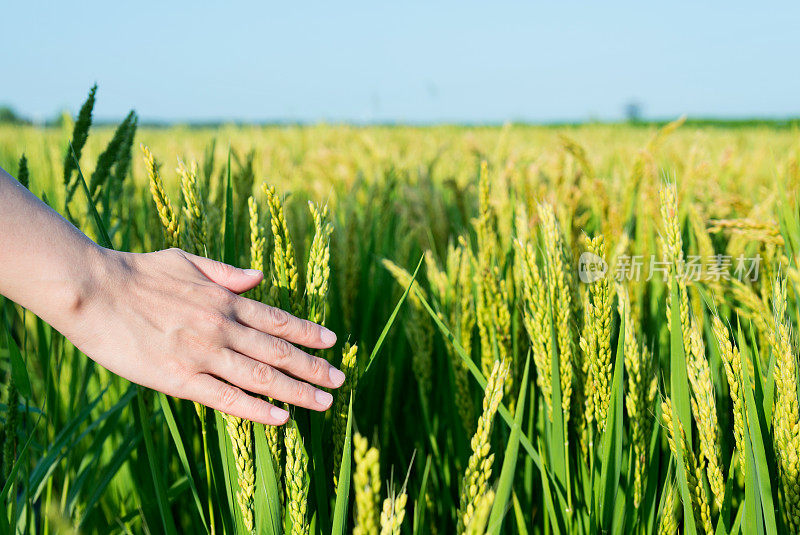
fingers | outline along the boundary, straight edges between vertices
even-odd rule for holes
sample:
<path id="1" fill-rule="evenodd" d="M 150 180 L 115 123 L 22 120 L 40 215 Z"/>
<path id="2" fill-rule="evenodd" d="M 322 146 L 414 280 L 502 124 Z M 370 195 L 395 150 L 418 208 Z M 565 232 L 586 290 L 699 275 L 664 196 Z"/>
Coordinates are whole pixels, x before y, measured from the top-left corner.
<path id="1" fill-rule="evenodd" d="M 190 383 L 189 390 L 186 397 L 214 409 L 230 415 L 268 425 L 282 425 L 289 419 L 289 413 L 265 401 L 249 395 L 239 388 L 235 387 L 206 374 L 197 374 Z"/>
<path id="2" fill-rule="evenodd" d="M 232 292 L 239 294 L 251 289 L 258 285 L 263 280 L 263 275 L 261 271 L 250 269 L 243 269 L 202 257 L 183 252 L 183 256 L 188 260 L 209 279 Z"/>
<path id="3" fill-rule="evenodd" d="M 271 307 L 250 299 L 242 298 L 235 301 L 234 312 L 239 322 L 254 329 L 302 346 L 318 349 L 324 349 L 333 346 L 336 341 L 336 335 L 331 331 L 310 321 L 298 318 L 279 308 Z"/>
<path id="4" fill-rule="evenodd" d="M 345 380 L 344 373 L 332 366 L 324 359 L 310 355 L 294 346 L 284 339 L 269 335 L 240 324 L 230 342 L 231 349 L 270 366 L 281 370 L 297 378 L 322 386 L 330 388 L 338 388 Z"/>
<path id="5" fill-rule="evenodd" d="M 332 347 L 336 341 L 336 335 L 331 331 L 310 321 L 298 318 L 280 309 L 268 306 L 253 300 L 244 298 L 233 299 L 234 313 L 240 323 L 266 333 L 306 347 L 321 349 Z M 238 268 L 206 258 L 179 251 L 182 256 L 191 263 L 208 279 L 230 291 L 239 294 L 251 289 L 258 285 L 263 278 L 262 271 Z"/>
<path id="6" fill-rule="evenodd" d="M 229 351 L 212 366 L 212 372 L 229 382 L 235 384 L 248 391 L 268 396 L 287 403 L 313 410 L 322 411 L 326 410 L 331 406 L 333 399 L 331 394 L 288 376 L 269 365 L 233 351 Z"/>

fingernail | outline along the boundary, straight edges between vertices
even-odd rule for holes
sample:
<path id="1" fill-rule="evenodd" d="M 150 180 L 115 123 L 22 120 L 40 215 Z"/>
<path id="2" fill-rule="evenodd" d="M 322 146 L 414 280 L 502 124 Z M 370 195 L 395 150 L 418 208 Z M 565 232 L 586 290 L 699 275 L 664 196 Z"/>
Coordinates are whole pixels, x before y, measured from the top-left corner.
<path id="1" fill-rule="evenodd" d="M 272 417 L 282 422 L 288 419 L 289 413 L 285 410 L 278 407 L 272 407 L 270 412 Z"/>
<path id="2" fill-rule="evenodd" d="M 336 341 L 337 337 L 333 332 L 328 329 L 323 327 L 321 331 L 320 337 L 323 344 L 325 344 L 329 346 L 333 345 Z"/>
<path id="3" fill-rule="evenodd" d="M 246 275 L 254 277 L 258 277 L 262 276 L 262 272 L 258 270 L 254 269 L 245 269 L 244 272 Z"/>
<path id="4" fill-rule="evenodd" d="M 331 394 L 321 390 L 317 390 L 315 394 L 316 401 L 318 404 L 327 408 L 332 404 L 333 398 Z"/>
<path id="5" fill-rule="evenodd" d="M 329 372 L 329 376 L 332 383 L 337 387 L 341 386 L 345 380 L 345 374 L 337 368 L 330 367 Z"/>

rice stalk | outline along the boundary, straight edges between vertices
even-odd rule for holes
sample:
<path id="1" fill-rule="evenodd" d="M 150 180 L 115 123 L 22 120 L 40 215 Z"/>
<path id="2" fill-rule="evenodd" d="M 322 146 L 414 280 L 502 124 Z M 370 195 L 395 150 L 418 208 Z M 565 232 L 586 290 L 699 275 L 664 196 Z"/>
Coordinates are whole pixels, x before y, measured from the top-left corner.
<path id="1" fill-rule="evenodd" d="M 291 524 L 291 535 L 309 535 L 310 529 L 307 516 L 309 483 L 308 468 L 308 456 L 302 443 L 302 439 L 295 423 L 291 421 L 284 428 L 284 440 L 286 455 L 285 480 L 286 490 L 286 508 Z"/>
<path id="2" fill-rule="evenodd" d="M 661 217 L 664 225 L 664 234 L 661 240 L 664 258 L 669 264 L 667 279 L 668 284 L 667 295 L 667 325 L 669 330 L 675 327 L 671 325 L 671 306 L 676 305 L 671 303 L 672 287 L 677 284 L 681 325 L 679 326 L 681 330 L 685 356 L 691 355 L 691 324 L 685 273 L 685 267 L 680 224 L 678 218 L 677 192 L 675 184 L 667 182 L 662 184 L 659 192 Z"/>
<path id="3" fill-rule="evenodd" d="M 6 403 L 7 411 L 5 423 L 3 427 L 2 470 L 3 479 L 8 478 L 16 459 L 17 437 L 17 430 L 20 424 L 19 401 L 19 393 L 15 382 L 13 378 L 9 378 Z"/>
<path id="4" fill-rule="evenodd" d="M 503 396 L 504 383 L 509 373 L 508 363 L 499 361 L 494 364 L 486 386 L 483 403 L 483 411 L 478 421 L 477 429 L 471 440 L 472 453 L 469 459 L 460 489 L 460 505 L 458 511 L 458 526 L 457 530 L 460 535 L 464 533 L 474 514 L 480 497 L 486 492 L 488 483 L 492 473 L 494 455 L 491 451 L 490 438 L 494 416 L 497 411 Z"/>
<path id="5" fill-rule="evenodd" d="M 495 493 L 492 489 L 488 489 L 485 494 L 479 497 L 472 518 L 466 528 L 465 535 L 485 535 L 487 532 L 489 517 L 495 498 Z"/>
<path id="6" fill-rule="evenodd" d="M 404 489 L 398 495 L 393 492 L 384 500 L 380 519 L 381 523 L 380 535 L 400 535 L 403 522 L 405 515 L 405 508 L 407 500 L 407 495 Z"/>
<path id="7" fill-rule="evenodd" d="M 555 327 L 559 360 L 559 376 L 565 427 L 569 420 L 573 377 L 574 345 L 573 290 L 574 283 L 571 279 L 570 261 L 571 255 L 557 221 L 553 207 L 548 202 L 537 205 L 544 248 L 547 285 L 549 289 L 549 300 L 550 304 L 547 308 L 552 310 L 552 321 Z M 543 324 L 544 336 L 550 337 L 547 323 Z"/>
<path id="8" fill-rule="evenodd" d="M 712 320 L 712 329 L 719 346 L 721 358 L 726 376 L 733 414 L 733 431 L 735 447 L 739 454 L 736 459 L 740 474 L 744 474 L 744 452 L 745 452 L 743 423 L 745 418 L 742 385 L 742 380 L 741 358 L 737 346 L 731 341 L 729 332 L 718 315 L 713 315 Z"/>
<path id="9" fill-rule="evenodd" d="M 296 316 L 301 316 L 303 312 L 303 299 L 299 289 L 299 275 L 295 256 L 294 247 L 290 238 L 288 226 L 286 222 L 283 204 L 277 194 L 274 186 L 264 184 L 263 188 L 271 216 L 270 222 L 272 234 L 273 253 L 271 274 L 272 280 L 270 295 L 266 296 L 270 303 L 290 311 Z"/>
<path id="10" fill-rule="evenodd" d="M 591 395 L 591 403 L 587 403 L 587 407 L 591 405 L 593 412 L 591 419 L 595 424 L 600 433 L 604 431 L 611 394 L 612 365 L 611 356 L 611 327 L 612 299 L 609 278 L 604 276 L 589 284 L 589 299 L 585 306 L 584 334 L 580 342 L 586 359 Z M 586 235 L 587 250 L 601 259 L 605 259 L 605 243 L 602 235 L 591 239 Z"/>
<path id="11" fill-rule="evenodd" d="M 651 414 L 657 391 L 657 378 L 653 371 L 653 364 L 647 346 L 638 342 L 630 305 L 628 293 L 625 287 L 619 284 L 615 287 L 618 298 L 618 311 L 624 324 L 624 357 L 627 382 L 625 396 L 625 404 L 630 425 L 630 434 L 634 457 L 634 482 L 633 497 L 634 505 L 638 508 L 641 503 L 644 480 L 647 471 L 649 439 L 653 421 Z"/>
<path id="12" fill-rule="evenodd" d="M 665 493 L 664 498 L 663 506 L 660 512 L 660 516 L 658 528 L 658 535 L 674 535 L 678 533 L 680 520 L 682 512 L 682 508 L 678 507 L 679 498 L 677 486 L 672 482 L 668 482 L 663 491 Z"/>
<path id="13" fill-rule="evenodd" d="M 472 357 L 473 333 L 476 323 L 476 317 L 472 268 L 474 264 L 471 257 L 471 253 L 464 239 L 460 236 L 458 248 L 452 254 L 453 262 L 458 266 L 455 284 L 455 307 L 458 312 L 459 343 L 469 357 Z M 453 347 L 448 344 L 455 377 L 457 405 L 465 430 L 471 430 L 475 418 L 467 366 L 457 355 Z M 447 269 L 449 271 L 456 271 L 455 267 Z"/>
<path id="14" fill-rule="evenodd" d="M 338 479 L 343 451 L 347 426 L 348 410 L 351 393 L 355 392 L 358 381 L 358 345 L 346 342 L 342 351 L 343 355 L 340 369 L 345 375 L 345 381 L 335 394 L 332 429 L 333 445 L 333 458 L 334 464 L 333 475 L 334 487 L 338 485 Z"/>
<path id="15" fill-rule="evenodd" d="M 367 439 L 356 432 L 353 439 L 355 470 L 353 476 L 353 482 L 355 498 L 355 519 L 353 535 L 378 535 L 380 512 L 378 508 L 381 487 L 379 453 L 376 447 L 369 447 Z"/>
<path id="16" fill-rule="evenodd" d="M 475 224 L 477 239 L 476 267 L 477 311 L 476 317 L 481 343 L 481 370 L 485 376 L 491 372 L 493 364 L 496 360 L 505 361 L 511 359 L 511 317 L 508 305 L 509 301 L 508 280 L 501 272 L 500 246 L 497 231 L 497 217 L 490 203 L 490 182 L 487 162 L 482 161 L 479 179 L 479 214 Z M 512 387 L 513 377 L 509 377 L 505 387 L 509 392 Z"/>
<path id="17" fill-rule="evenodd" d="M 178 218 L 173 209 L 170 201 L 164 189 L 164 185 L 159 171 L 160 165 L 155 159 L 147 146 L 141 145 L 149 179 L 151 193 L 158 214 L 164 230 L 165 242 L 168 247 L 180 247 L 180 237 L 181 227 Z"/>
<path id="18" fill-rule="evenodd" d="M 797 386 L 798 382 L 796 357 L 794 353 L 788 324 L 785 319 L 786 311 L 786 280 L 782 279 L 775 284 L 773 303 L 776 328 L 772 338 L 773 351 L 775 352 L 775 387 L 776 393 L 775 408 L 773 413 L 775 434 L 775 450 L 778 462 L 783 516 L 787 526 L 795 532 L 800 530 L 800 407 L 798 403 Z"/>
<path id="19" fill-rule="evenodd" d="M 548 417 L 552 422 L 552 393 L 551 374 L 552 370 L 551 357 L 552 324 L 546 284 L 542 277 L 537 263 L 534 245 L 530 242 L 523 244 L 518 242 L 516 258 L 521 265 L 519 269 L 522 281 L 521 289 L 523 296 L 523 322 L 530 341 L 533 359 L 537 373 L 536 379 L 547 409 Z"/>
<path id="20" fill-rule="evenodd" d="M 661 403 L 663 424 L 668 431 L 667 438 L 672 454 L 677 458 L 677 448 L 676 443 L 679 439 L 682 444 L 683 460 L 685 464 L 687 481 L 692 500 L 692 508 L 696 524 L 702 527 L 707 535 L 712 535 L 714 531 L 711 516 L 711 511 L 702 477 L 703 472 L 702 467 L 698 464 L 697 459 L 686 439 L 685 434 L 681 427 L 679 436 L 676 428 L 671 399 L 668 397 Z"/>
<path id="21" fill-rule="evenodd" d="M 241 511 L 244 525 L 248 533 L 255 533 L 254 512 L 255 478 L 255 472 L 252 437 L 252 421 L 229 415 L 225 415 L 226 427 L 233 449 L 233 453 L 237 474 L 237 482 L 239 490 L 236 494 L 237 503 Z"/>
<path id="22" fill-rule="evenodd" d="M 717 508 L 721 510 L 724 493 L 724 479 L 721 467 L 720 455 L 721 447 L 719 432 L 719 423 L 717 415 L 715 398 L 709 365 L 705 355 L 705 348 L 699 326 L 694 321 L 691 332 L 692 352 L 687 365 L 687 370 L 692 393 L 691 403 L 692 411 L 697 425 L 700 443 L 700 450 L 699 463 L 701 468 L 705 465 L 710 488 L 714 496 Z"/>
<path id="23" fill-rule="evenodd" d="M 97 88 L 96 83 L 90 90 L 86 100 L 82 106 L 73 127 L 71 144 L 67 149 L 64 159 L 63 178 L 64 186 L 66 190 L 65 205 L 65 211 L 69 214 L 68 206 L 76 190 L 79 183 L 77 179 L 73 181 L 73 173 L 77 170 L 77 166 L 80 161 L 83 149 L 89 136 L 89 132 L 92 122 L 92 116 Z"/>
<path id="24" fill-rule="evenodd" d="M 197 163 L 193 160 L 188 168 L 182 160 L 178 160 L 177 173 L 180 178 L 184 201 L 183 214 L 184 226 L 188 237 L 184 240 L 191 253 L 201 256 L 207 256 L 207 224 L 203 196 L 199 188 L 197 177 Z"/>
<path id="25" fill-rule="evenodd" d="M 266 240 L 258 209 L 258 205 L 253 196 L 249 196 L 248 201 L 249 224 L 250 234 L 250 268 L 264 273 L 264 279 L 261 284 L 257 286 L 250 291 L 251 298 L 257 301 L 262 302 L 266 293 L 264 285 L 271 283 L 271 277 L 265 271 L 265 267 L 264 252 Z"/>
<path id="26" fill-rule="evenodd" d="M 16 178 L 25 188 L 29 189 L 30 183 L 30 177 L 28 165 L 28 161 L 24 153 L 21 155 L 18 165 L 18 169 Z"/>
<path id="27" fill-rule="evenodd" d="M 111 140 L 104 151 L 98 157 L 97 164 L 89 180 L 88 188 L 91 196 L 96 202 L 103 187 L 113 187 L 107 182 L 112 173 L 112 168 L 117 165 L 124 158 L 123 153 L 126 148 L 130 153 L 130 147 L 129 142 L 131 124 L 135 121 L 135 112 L 130 112 L 116 130 Z"/>
<path id="28" fill-rule="evenodd" d="M 309 201 L 309 209 L 312 215 L 314 223 L 314 235 L 310 251 L 306 273 L 306 301 L 307 319 L 315 323 L 324 324 L 327 314 L 327 299 L 329 287 L 330 269 L 330 238 L 333 228 L 328 219 L 328 206 L 319 207 Z"/>
<path id="29" fill-rule="evenodd" d="M 475 317 L 472 272 L 472 261 L 469 250 L 464 239 L 460 237 L 458 245 L 448 244 L 447 254 L 444 269 L 440 269 L 434 260 L 432 251 L 427 251 L 425 255 L 427 275 L 431 290 L 439 304 L 439 308 L 447 315 L 446 319 L 457 338 L 459 343 L 467 354 L 471 355 L 473 329 L 475 325 Z M 453 374 L 455 390 L 455 403 L 463 426 L 466 432 L 471 432 L 474 418 L 472 400 L 470 394 L 468 368 L 456 351 L 453 345 L 448 343 L 446 346 Z"/>

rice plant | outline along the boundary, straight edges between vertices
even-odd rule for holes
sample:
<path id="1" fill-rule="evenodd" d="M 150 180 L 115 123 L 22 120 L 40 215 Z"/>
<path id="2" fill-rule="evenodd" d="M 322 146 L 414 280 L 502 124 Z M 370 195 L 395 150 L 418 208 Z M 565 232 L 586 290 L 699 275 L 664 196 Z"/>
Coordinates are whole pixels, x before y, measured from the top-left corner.
<path id="1" fill-rule="evenodd" d="M 800 146 L 796 131 L 762 127 L 712 128 L 675 122 L 656 126 L 590 125 L 571 127 L 368 127 L 326 126 L 196 129 L 142 127 L 133 111 L 114 128 L 91 126 L 97 88 L 93 88 L 70 129 L 0 126 L 0 166 L 105 247 L 143 252 L 176 246 L 202 256 L 264 271 L 265 279 L 247 296 L 327 326 L 339 335 L 340 345 L 317 354 L 345 371 L 347 379 L 327 414 L 289 407 L 292 419 L 283 427 L 267 427 L 137 387 L 94 364 L 47 324 L 6 299 L 0 307 L 0 424 L 0 533 L 147 533 L 392 534 L 797 533 L 800 529 L 800 416 L 797 362 Z"/>

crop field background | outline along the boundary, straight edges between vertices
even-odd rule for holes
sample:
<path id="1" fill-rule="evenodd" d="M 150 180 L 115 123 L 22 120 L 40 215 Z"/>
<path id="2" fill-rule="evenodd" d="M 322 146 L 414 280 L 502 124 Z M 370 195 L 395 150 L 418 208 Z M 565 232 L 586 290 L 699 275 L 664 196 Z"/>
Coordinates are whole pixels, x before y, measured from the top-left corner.
<path id="1" fill-rule="evenodd" d="M 138 128 L 135 113 L 116 126 L 90 126 L 92 97 L 77 117 L 55 127 L 0 126 L 0 165 L 100 244 L 142 253 L 174 246 L 233 264 L 265 270 L 265 282 L 248 296 L 323 323 L 339 335 L 336 348 L 319 353 L 349 374 L 327 414 L 295 409 L 287 426 L 266 428 L 139 387 L 98 367 L 42 321 L 6 299 L 0 327 L 2 532 L 35 533 L 539 534 L 654 533 L 778 534 L 800 532 L 800 412 L 797 361 L 800 148 L 797 125 L 674 123 L 656 125 L 358 127 L 341 125 L 195 128 Z"/>

